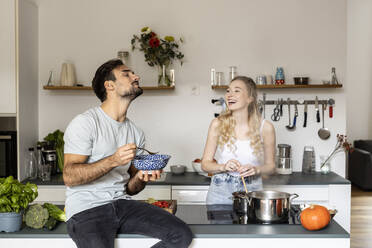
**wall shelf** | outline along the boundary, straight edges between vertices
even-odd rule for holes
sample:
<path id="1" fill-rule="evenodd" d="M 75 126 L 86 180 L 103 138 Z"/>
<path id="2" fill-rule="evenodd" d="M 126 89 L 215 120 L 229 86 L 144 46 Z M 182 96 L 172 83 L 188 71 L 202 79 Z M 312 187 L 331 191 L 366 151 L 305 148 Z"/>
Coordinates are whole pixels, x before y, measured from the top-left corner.
<path id="1" fill-rule="evenodd" d="M 88 90 L 92 91 L 93 90 L 91 86 L 43 86 L 43 89 L 46 90 Z M 175 89 L 175 86 L 166 86 L 162 87 L 154 86 L 142 86 L 140 87 L 144 90 L 171 90 Z"/>
<path id="2" fill-rule="evenodd" d="M 257 88 L 260 89 L 290 89 L 309 88 L 342 88 L 343 85 L 341 84 L 332 85 L 330 84 L 319 84 L 301 85 L 288 84 L 278 85 L 273 85 L 269 84 L 271 85 L 257 85 Z M 222 85 L 218 86 L 212 86 L 212 89 L 226 89 L 229 87 L 226 85 Z"/>

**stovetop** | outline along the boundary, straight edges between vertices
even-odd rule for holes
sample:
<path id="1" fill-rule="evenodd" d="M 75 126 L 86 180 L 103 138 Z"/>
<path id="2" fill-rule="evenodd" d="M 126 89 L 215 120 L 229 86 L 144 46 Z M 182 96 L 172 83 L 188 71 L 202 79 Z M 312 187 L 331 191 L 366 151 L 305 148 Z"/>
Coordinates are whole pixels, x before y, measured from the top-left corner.
<path id="1" fill-rule="evenodd" d="M 292 205 L 287 219 L 277 222 L 272 222 L 268 223 L 250 219 L 247 215 L 242 214 L 238 214 L 231 209 L 224 209 L 222 208 L 218 209 L 211 208 L 213 209 L 208 209 L 207 214 L 208 220 L 213 224 L 283 224 L 296 225 L 300 225 L 300 214 L 301 210 L 299 205 Z"/>

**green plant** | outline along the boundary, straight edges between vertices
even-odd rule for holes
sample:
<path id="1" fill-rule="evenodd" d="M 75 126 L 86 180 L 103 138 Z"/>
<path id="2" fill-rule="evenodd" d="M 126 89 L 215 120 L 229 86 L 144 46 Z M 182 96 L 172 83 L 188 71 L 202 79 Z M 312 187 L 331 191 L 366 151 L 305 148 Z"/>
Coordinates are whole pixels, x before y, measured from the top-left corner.
<path id="1" fill-rule="evenodd" d="M 134 34 L 131 40 L 132 50 L 138 49 L 144 53 L 145 60 L 150 67 L 158 66 L 159 71 L 163 71 L 162 70 L 163 65 L 167 67 L 173 62 L 171 61 L 178 59 L 182 66 L 184 55 L 178 50 L 179 46 L 174 37 L 172 36 L 166 36 L 162 39 L 154 32 L 148 27 L 141 28 L 141 33 L 139 36 Z M 166 74 L 164 79 L 167 84 L 171 84 L 169 78 Z M 159 83 L 162 78 L 162 74 L 159 74 Z M 178 40 L 183 43 L 182 37 Z"/>
<path id="2" fill-rule="evenodd" d="M 43 227 L 47 222 L 49 218 L 49 215 L 48 210 L 41 205 L 39 204 L 34 204 L 36 205 L 31 205 L 27 210 L 24 216 L 24 218 L 26 225 L 32 228 L 39 229 Z"/>
<path id="3" fill-rule="evenodd" d="M 164 39 L 159 38 L 157 34 L 148 27 L 141 28 L 141 36 L 133 35 L 131 42 L 132 46 L 132 50 L 138 48 L 139 50 L 144 52 L 145 60 L 148 64 L 148 65 L 152 67 L 156 65 L 168 65 L 175 59 L 179 59 L 182 66 L 182 60 L 185 56 L 180 52 L 178 50 L 179 46 L 176 42 L 173 36 L 165 36 Z M 180 40 L 181 44 L 183 41 L 181 38 Z M 139 44 L 139 48 L 135 46 Z"/>
<path id="4" fill-rule="evenodd" d="M 59 221 L 66 222 L 67 219 L 64 211 L 59 208 L 55 205 L 50 203 L 44 203 L 43 206 L 45 208 L 48 210 L 50 216 Z"/>
<path id="5" fill-rule="evenodd" d="M 45 141 L 54 142 L 55 144 L 57 156 L 57 161 L 58 167 L 61 172 L 63 172 L 64 164 L 64 141 L 63 139 L 64 133 L 58 129 L 52 133 L 50 133 L 45 137 L 44 138 Z"/>
<path id="6" fill-rule="evenodd" d="M 18 213 L 22 210 L 26 209 L 31 202 L 38 196 L 37 185 L 29 183 L 23 184 L 18 181 L 11 176 L 5 178 L 0 178 L 0 212 L 14 212 Z"/>
<path id="7" fill-rule="evenodd" d="M 45 223 L 44 227 L 48 229 L 49 230 L 55 229 L 54 228 L 56 225 L 57 224 L 57 220 L 50 216 L 46 223 Z"/>

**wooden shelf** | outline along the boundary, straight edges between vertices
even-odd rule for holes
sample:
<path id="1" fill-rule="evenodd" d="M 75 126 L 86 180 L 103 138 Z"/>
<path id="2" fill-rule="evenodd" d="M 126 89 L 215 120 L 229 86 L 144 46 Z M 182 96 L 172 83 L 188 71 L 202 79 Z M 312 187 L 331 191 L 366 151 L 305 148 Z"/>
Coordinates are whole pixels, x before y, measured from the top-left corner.
<path id="1" fill-rule="evenodd" d="M 46 90 L 88 90 L 92 91 L 93 90 L 92 87 L 88 86 L 43 86 L 43 89 Z M 175 89 L 175 86 L 166 86 L 162 87 L 154 86 L 142 86 L 140 87 L 144 90 L 171 90 Z"/>
<path id="2" fill-rule="evenodd" d="M 319 84 L 301 85 L 288 84 L 284 84 L 282 85 L 257 85 L 257 88 L 260 89 L 290 89 L 309 88 L 342 88 L 342 84 L 330 85 L 332 84 Z M 229 87 L 226 85 L 223 85 L 219 86 L 212 86 L 212 89 L 226 89 Z"/>

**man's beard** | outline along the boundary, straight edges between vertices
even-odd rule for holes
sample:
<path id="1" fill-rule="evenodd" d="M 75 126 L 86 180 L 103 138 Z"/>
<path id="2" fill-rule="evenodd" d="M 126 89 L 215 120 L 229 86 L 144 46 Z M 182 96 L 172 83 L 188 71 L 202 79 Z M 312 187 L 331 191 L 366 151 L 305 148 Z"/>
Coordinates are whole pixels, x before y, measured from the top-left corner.
<path id="1" fill-rule="evenodd" d="M 133 100 L 139 96 L 143 93 L 143 89 L 142 88 L 138 86 L 139 87 L 132 86 L 132 88 L 128 91 L 123 93 L 122 98 L 130 98 L 128 99 Z"/>

